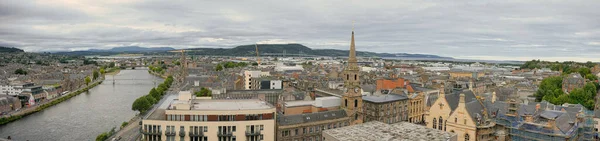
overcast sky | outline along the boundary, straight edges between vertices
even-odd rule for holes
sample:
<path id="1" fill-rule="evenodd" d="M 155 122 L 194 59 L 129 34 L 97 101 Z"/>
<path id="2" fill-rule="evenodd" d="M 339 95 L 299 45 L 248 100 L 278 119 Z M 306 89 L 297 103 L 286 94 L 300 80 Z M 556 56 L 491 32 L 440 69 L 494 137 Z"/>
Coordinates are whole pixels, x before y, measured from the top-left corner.
<path id="1" fill-rule="evenodd" d="M 312 48 L 348 49 L 353 20 L 357 49 L 363 51 L 431 54 L 468 59 L 524 60 L 537 59 L 549 60 L 600 61 L 600 2 L 596 0 L 583 1 L 573 0 L 558 1 L 548 0 L 503 0 L 499 1 L 485 0 L 468 1 L 456 0 L 405 1 L 395 0 L 390 1 L 314 0 L 275 1 L 231 0 L 197 0 L 193 2 L 173 0 L 82 0 L 78 1 L 26 0 L 1 0 L 0 8 L 0 46 L 18 47 L 28 51 L 52 51 L 65 50 L 104 49 L 121 46 L 192 48 L 204 47 L 229 48 L 239 45 L 259 43 L 300 43 Z"/>

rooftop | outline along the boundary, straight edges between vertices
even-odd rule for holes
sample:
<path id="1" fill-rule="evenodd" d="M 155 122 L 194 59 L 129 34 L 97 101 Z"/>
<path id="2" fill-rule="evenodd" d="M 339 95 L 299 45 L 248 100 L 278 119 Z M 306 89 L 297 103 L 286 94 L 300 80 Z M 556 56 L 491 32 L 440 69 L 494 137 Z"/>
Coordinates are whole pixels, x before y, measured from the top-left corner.
<path id="1" fill-rule="evenodd" d="M 408 97 L 404 95 L 392 94 L 385 94 L 387 95 L 382 95 L 364 96 L 362 97 L 364 101 L 367 101 L 375 103 L 380 103 L 391 102 L 395 101 L 408 99 Z"/>
<path id="2" fill-rule="evenodd" d="M 368 140 L 370 141 L 375 140 L 398 141 L 413 141 L 417 140 L 428 141 L 444 141 L 449 140 L 452 138 L 456 138 L 456 134 L 452 133 L 429 128 L 422 126 L 406 122 L 402 122 L 393 124 L 387 124 L 377 121 L 362 124 L 344 127 L 335 129 L 331 129 L 323 131 L 323 136 L 332 136 L 335 140 L 344 141 L 364 141 Z"/>
<path id="3" fill-rule="evenodd" d="M 197 100 L 193 100 L 193 103 L 192 110 L 216 111 L 225 110 L 256 110 L 269 109 L 274 108 L 273 106 L 264 101 L 263 101 L 256 99 L 246 99 L 224 100 L 201 100 L 195 99 Z"/>

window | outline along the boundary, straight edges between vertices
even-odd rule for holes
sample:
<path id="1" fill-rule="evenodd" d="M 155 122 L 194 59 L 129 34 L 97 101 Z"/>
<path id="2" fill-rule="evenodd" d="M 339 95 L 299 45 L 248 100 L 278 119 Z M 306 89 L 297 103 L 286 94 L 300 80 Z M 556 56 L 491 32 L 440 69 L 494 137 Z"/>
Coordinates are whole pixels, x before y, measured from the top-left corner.
<path id="1" fill-rule="evenodd" d="M 442 128 L 443 124 L 443 119 L 440 115 L 439 120 L 439 130 L 440 130 L 444 129 Z"/>
<path id="2" fill-rule="evenodd" d="M 355 120 L 358 120 L 358 114 L 355 114 Z"/>
<path id="3" fill-rule="evenodd" d="M 465 136 L 465 141 L 469 141 L 469 138 L 470 140 L 469 134 L 465 134 L 464 138 Z"/>
<path id="4" fill-rule="evenodd" d="M 349 74 L 347 74 L 347 79 L 345 80 L 349 80 Z"/>
<path id="5" fill-rule="evenodd" d="M 457 118 L 455 116 L 455 123 L 457 123 Z"/>
<path id="6" fill-rule="evenodd" d="M 466 126 L 467 122 L 467 119 L 464 119 L 464 123 Z"/>
<path id="7" fill-rule="evenodd" d="M 356 98 L 354 101 L 354 107 L 356 108 L 358 104 L 358 100 Z"/>
<path id="8" fill-rule="evenodd" d="M 436 127 L 437 122 L 436 118 L 433 118 L 433 123 L 432 121 L 433 125 L 433 129 L 436 129 L 437 125 Z"/>
<path id="9" fill-rule="evenodd" d="M 348 107 L 348 101 L 349 100 L 345 99 L 345 107 Z"/>
<path id="10" fill-rule="evenodd" d="M 354 80 L 357 80 L 357 75 L 355 73 L 354 78 Z"/>

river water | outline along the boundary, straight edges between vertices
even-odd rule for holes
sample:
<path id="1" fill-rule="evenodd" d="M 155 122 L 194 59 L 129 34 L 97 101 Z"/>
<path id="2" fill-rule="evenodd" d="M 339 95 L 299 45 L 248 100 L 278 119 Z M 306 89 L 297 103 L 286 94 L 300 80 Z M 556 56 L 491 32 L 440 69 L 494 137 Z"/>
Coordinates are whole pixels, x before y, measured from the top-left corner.
<path id="1" fill-rule="evenodd" d="M 139 97 L 148 93 L 154 87 L 158 84 L 162 83 L 163 79 L 154 76 L 148 73 L 147 70 L 122 70 L 120 73 L 114 76 L 115 83 L 113 86 L 113 76 L 107 75 L 103 83 L 89 90 L 89 92 L 83 93 L 61 103 L 13 122 L 6 125 L 0 126 L 0 138 L 6 138 L 10 135 L 13 140 L 48 141 L 80 141 L 95 140 L 96 136 L 102 133 L 108 131 L 113 127 L 119 128 L 122 122 L 127 121 L 134 117 L 136 112 L 131 110 L 131 106 L 134 100 Z"/>

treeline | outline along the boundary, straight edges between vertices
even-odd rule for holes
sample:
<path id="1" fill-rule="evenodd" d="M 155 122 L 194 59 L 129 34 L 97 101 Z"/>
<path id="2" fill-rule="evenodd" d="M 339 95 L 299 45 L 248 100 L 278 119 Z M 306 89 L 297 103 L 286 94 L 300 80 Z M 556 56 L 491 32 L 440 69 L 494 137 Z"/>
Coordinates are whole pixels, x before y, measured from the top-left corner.
<path id="1" fill-rule="evenodd" d="M 576 104 L 580 104 L 590 110 L 594 110 L 594 98 L 596 97 L 598 84 L 599 83 L 591 81 L 585 84 L 584 88 L 577 88 L 573 90 L 567 95 L 562 89 L 563 76 L 554 76 L 543 79 L 540 85 L 538 91 L 534 95 L 537 101 L 545 100 L 553 104 L 560 105 L 567 103 Z"/>
<path id="2" fill-rule="evenodd" d="M 156 88 L 152 88 L 148 95 L 143 96 L 136 99 L 132 105 L 132 110 L 139 111 L 140 113 L 144 113 L 148 110 L 155 104 L 157 104 L 165 93 L 170 87 L 173 81 L 173 77 L 172 76 L 168 76 L 162 84 L 158 85 L 158 87 Z"/>
<path id="3" fill-rule="evenodd" d="M 20 52 L 25 52 L 22 50 L 17 48 L 11 47 L 4 47 L 0 46 L 0 53 L 5 53 Z"/>
<path id="4" fill-rule="evenodd" d="M 597 64 L 590 61 L 585 62 L 587 63 L 582 63 L 570 61 L 560 62 L 553 62 L 536 60 L 532 60 L 524 63 L 520 68 L 523 69 L 534 69 L 549 68 L 554 71 L 561 71 L 562 69 L 562 74 L 565 75 L 573 73 L 578 73 L 583 77 L 590 80 L 597 80 L 596 75 L 591 73 L 591 68 L 595 67 Z"/>
<path id="5" fill-rule="evenodd" d="M 229 62 L 220 63 L 216 65 L 215 70 L 217 71 L 221 71 L 225 68 L 229 68 L 242 67 L 248 66 L 248 63 L 244 62 L 233 62 L 229 61 Z"/>
<path id="6" fill-rule="evenodd" d="M 167 68 L 168 67 L 164 64 L 163 64 L 156 66 L 152 65 L 148 67 L 150 69 L 147 71 L 156 73 L 160 74 L 163 74 L 167 71 L 165 71 Z"/>

